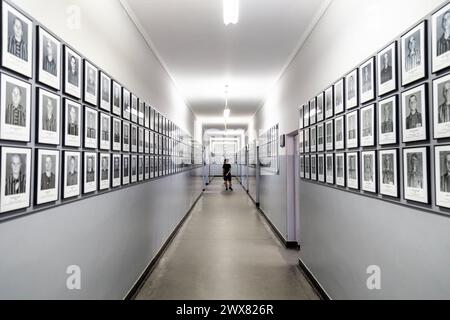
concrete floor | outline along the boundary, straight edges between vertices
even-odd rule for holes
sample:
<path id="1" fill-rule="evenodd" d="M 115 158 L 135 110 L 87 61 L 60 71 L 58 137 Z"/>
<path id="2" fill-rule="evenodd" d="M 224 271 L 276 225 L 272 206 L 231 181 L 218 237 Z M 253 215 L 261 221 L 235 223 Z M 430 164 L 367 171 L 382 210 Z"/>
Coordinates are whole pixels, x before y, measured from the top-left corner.
<path id="1" fill-rule="evenodd" d="M 216 178 L 194 208 L 192 213 L 162 257 L 136 297 L 139 300 L 227 300 L 233 299 L 244 300 L 298 300 L 316 300 L 318 297 L 297 267 L 298 251 L 288 250 L 283 247 L 257 210 L 245 191 L 235 183 L 235 192 L 225 192 L 222 181 Z"/>

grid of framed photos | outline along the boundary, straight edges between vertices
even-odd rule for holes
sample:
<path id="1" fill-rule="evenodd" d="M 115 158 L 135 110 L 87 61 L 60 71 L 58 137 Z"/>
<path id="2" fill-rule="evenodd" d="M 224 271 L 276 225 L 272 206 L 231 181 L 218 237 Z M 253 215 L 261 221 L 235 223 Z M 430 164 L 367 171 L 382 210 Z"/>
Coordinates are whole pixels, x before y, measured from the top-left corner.
<path id="1" fill-rule="evenodd" d="M 277 125 L 271 128 L 259 136 L 259 141 L 258 139 L 259 147 L 259 161 L 262 175 L 277 175 L 279 172 L 279 151 L 278 147 L 279 143 L 279 136 L 278 134 L 279 130 L 279 126 Z"/>
<path id="2" fill-rule="evenodd" d="M 191 137 L 163 115 L 96 66 L 22 11 L 8 1 L 2 0 L 2 54 L 0 74 L 0 122 L 1 158 L 0 218 L 6 218 L 62 204 L 106 191 L 191 169 L 201 164 L 201 146 L 194 143 Z"/>
<path id="3" fill-rule="evenodd" d="M 432 13 L 353 70 L 348 73 L 305 105 L 300 107 L 299 134 L 300 175 L 303 179 L 424 210 L 446 214 L 450 214 L 450 8 L 448 1 L 444 6 Z"/>

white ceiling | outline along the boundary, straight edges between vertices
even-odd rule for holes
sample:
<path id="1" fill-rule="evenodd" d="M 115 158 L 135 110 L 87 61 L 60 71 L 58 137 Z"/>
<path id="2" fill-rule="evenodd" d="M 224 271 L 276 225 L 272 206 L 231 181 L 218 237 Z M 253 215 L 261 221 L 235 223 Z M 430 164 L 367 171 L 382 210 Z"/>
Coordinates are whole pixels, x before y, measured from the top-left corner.
<path id="1" fill-rule="evenodd" d="M 223 117 L 223 111 L 225 103 L 225 85 L 229 84 L 229 104 L 233 123 L 247 122 L 266 98 L 266 96 L 325 10 L 331 0 L 240 0 L 239 24 L 226 26 L 223 24 L 222 0 L 120 0 L 170 75 L 195 114 L 206 122 L 211 118 Z"/>

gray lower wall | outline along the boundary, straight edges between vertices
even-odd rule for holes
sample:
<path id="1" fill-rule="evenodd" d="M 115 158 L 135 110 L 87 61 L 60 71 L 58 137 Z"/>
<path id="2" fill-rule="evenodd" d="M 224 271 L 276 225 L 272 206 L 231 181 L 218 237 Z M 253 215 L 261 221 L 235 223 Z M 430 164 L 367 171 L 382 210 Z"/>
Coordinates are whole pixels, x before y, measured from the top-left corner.
<path id="1" fill-rule="evenodd" d="M 123 299 L 201 193 L 202 187 L 201 168 L 192 171 L 182 173 L 91 198 L 0 224 L 0 299 Z M 82 286 L 81 291 L 69 291 L 66 287 L 66 268 L 71 265 L 77 265 L 81 268 Z"/>
<path id="2" fill-rule="evenodd" d="M 301 258 L 331 297 L 335 299 L 450 299 L 450 276 L 448 270 L 450 263 L 450 218 L 425 212 L 331 188 L 324 187 L 310 182 L 301 181 L 300 186 L 301 240 L 302 247 Z M 369 276 L 366 272 L 369 265 L 378 265 L 381 269 L 381 290 L 368 290 L 366 283 Z"/>

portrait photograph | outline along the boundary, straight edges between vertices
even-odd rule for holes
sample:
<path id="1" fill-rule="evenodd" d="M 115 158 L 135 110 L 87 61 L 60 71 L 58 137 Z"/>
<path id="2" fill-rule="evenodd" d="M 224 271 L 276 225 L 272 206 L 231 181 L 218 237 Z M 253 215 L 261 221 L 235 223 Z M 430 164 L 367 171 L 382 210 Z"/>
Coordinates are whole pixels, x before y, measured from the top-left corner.
<path id="1" fill-rule="evenodd" d="M 358 137 L 359 137 L 358 130 L 358 110 L 353 111 L 353 112 L 346 114 L 346 144 L 348 149 L 357 148 L 358 148 L 359 144 Z"/>
<path id="2" fill-rule="evenodd" d="M 425 39 L 425 21 L 424 21 L 402 36 L 401 40 L 402 74 L 402 84 L 403 86 L 424 78 L 426 74 L 426 63 L 427 63 L 425 55 L 426 46 Z"/>
<path id="3" fill-rule="evenodd" d="M 336 185 L 339 186 L 344 187 L 346 186 L 345 179 L 345 154 L 343 153 L 339 153 L 335 155 L 336 175 Z"/>
<path id="4" fill-rule="evenodd" d="M 364 147 L 375 146 L 375 105 L 370 105 L 360 109 L 360 120 L 361 146 Z"/>
<path id="5" fill-rule="evenodd" d="M 311 155 L 310 160 L 310 166 L 311 170 L 310 179 L 314 181 L 317 181 L 317 155 Z"/>
<path id="6" fill-rule="evenodd" d="M 378 82 L 379 96 L 382 96 L 397 89 L 397 63 L 396 59 L 397 55 L 397 42 L 394 42 L 384 49 L 378 53 Z"/>
<path id="7" fill-rule="evenodd" d="M 91 108 L 87 107 L 85 107 L 84 120 L 84 127 L 85 131 L 84 136 L 84 144 L 85 148 L 96 149 L 98 146 L 98 138 L 97 140 L 98 132 L 98 123 L 97 125 L 98 119 L 98 112 L 95 110 Z"/>
<path id="8" fill-rule="evenodd" d="M 64 46 L 64 82 L 64 92 L 67 94 L 79 99 L 81 98 L 82 86 L 82 81 L 81 77 L 82 71 L 82 60 L 80 55 L 67 46 Z"/>
<path id="9" fill-rule="evenodd" d="M 326 157 L 325 162 L 326 160 L 326 183 L 330 184 L 334 184 L 334 154 L 327 154 Z"/>
<path id="10" fill-rule="evenodd" d="M 122 112 L 123 118 L 127 120 L 131 120 L 131 116 L 130 118 L 131 112 L 131 93 L 125 88 L 123 88 L 123 92 L 122 101 L 123 99 L 122 108 Z"/>
<path id="11" fill-rule="evenodd" d="M 299 153 L 302 154 L 305 152 L 304 147 L 304 132 L 305 131 L 301 130 L 299 131 L 298 144 Z"/>
<path id="12" fill-rule="evenodd" d="M 26 208 L 30 206 L 30 195 L 31 173 L 31 149 L 25 148 L 1 147 L 1 179 L 0 212 L 4 213 Z"/>
<path id="13" fill-rule="evenodd" d="M 145 104 L 145 111 L 144 118 L 145 116 L 144 122 L 144 126 L 148 129 L 150 129 L 150 115 L 151 107 L 149 105 Z"/>
<path id="14" fill-rule="evenodd" d="M 154 131 L 160 133 L 159 114 L 160 113 L 155 110 L 154 129 Z M 303 116 L 304 114 L 304 119 L 305 117 L 305 112 L 306 110 L 304 110 Z M 306 126 L 305 122 L 304 124 L 304 128 Z M 305 107 L 304 105 L 304 109 L 305 109 Z M 309 120 L 309 117 L 308 118 Z"/>
<path id="15" fill-rule="evenodd" d="M 317 122 L 323 121 L 324 119 L 324 94 L 323 92 L 316 96 L 316 118 Z"/>
<path id="16" fill-rule="evenodd" d="M 111 111 L 111 78 L 104 73 L 100 71 L 100 92 L 99 96 L 100 100 L 100 108 L 106 111 Z"/>
<path id="17" fill-rule="evenodd" d="M 413 201 L 427 204 L 429 203 L 428 180 L 428 147 L 423 147 L 421 148 L 403 149 L 403 162 L 404 192 L 404 196 L 405 200 Z"/>
<path id="18" fill-rule="evenodd" d="M 334 148 L 334 125 L 333 120 L 332 120 L 325 122 L 325 126 L 326 144 L 326 151 L 332 151 Z"/>
<path id="19" fill-rule="evenodd" d="M 64 199 L 66 199 L 74 197 L 78 197 L 81 193 L 81 156 L 80 152 L 74 152 L 64 151 L 64 169 L 63 173 L 64 177 L 63 179 L 64 183 L 63 190 L 63 195 Z"/>
<path id="20" fill-rule="evenodd" d="M 360 96 L 361 104 L 375 99 L 375 63 L 374 65 L 375 58 L 371 58 L 359 67 L 359 73 L 360 71 L 359 78 Z"/>
<path id="21" fill-rule="evenodd" d="M 144 147 L 144 153 L 149 154 L 150 152 L 150 131 L 146 129 L 144 131 L 144 142 L 145 140 Z"/>
<path id="22" fill-rule="evenodd" d="M 153 131 L 155 131 L 155 111 L 154 109 L 150 107 L 150 129 Z M 299 128 L 302 129 L 303 127 L 303 111 L 302 109 L 301 119 L 298 120 L 302 122 L 299 122 Z M 301 123 L 301 127 L 300 125 Z"/>
<path id="23" fill-rule="evenodd" d="M 1 79 L 0 102 L 1 111 L 0 109 L 0 139 L 5 140 L 26 142 L 30 142 L 31 112 L 31 85 L 16 78 L 8 76 L 5 74 L 0 74 Z"/>
<path id="24" fill-rule="evenodd" d="M 308 127 L 310 124 L 310 116 L 309 107 L 309 103 L 308 103 L 303 106 L 304 121 L 304 127 Z M 159 132 L 162 133 L 162 125 Z"/>
<path id="25" fill-rule="evenodd" d="M 144 153 L 144 129 L 141 127 L 139 127 L 138 130 L 138 152 L 140 153 Z"/>
<path id="26" fill-rule="evenodd" d="M 138 98 L 133 94 L 131 94 L 131 120 L 133 123 L 137 123 L 138 121 Z"/>
<path id="27" fill-rule="evenodd" d="M 109 189 L 110 183 L 110 172 L 111 168 L 110 161 L 111 157 L 109 153 L 100 153 L 99 166 L 99 189 L 102 190 Z"/>
<path id="28" fill-rule="evenodd" d="M 158 177 L 162 177 L 164 175 L 163 158 L 164 157 L 160 156 L 158 158 Z"/>
<path id="29" fill-rule="evenodd" d="M 384 100 L 381 100 L 378 105 L 379 107 L 378 114 L 379 140 L 379 144 L 382 145 L 396 144 L 397 142 L 397 96 L 393 96 Z"/>
<path id="30" fill-rule="evenodd" d="M 51 87 L 59 91 L 61 84 L 61 44 L 59 40 L 58 40 L 45 30 L 38 26 L 39 43 L 38 41 L 39 48 L 38 65 L 38 81 Z"/>
<path id="31" fill-rule="evenodd" d="M 113 154 L 112 157 L 112 171 L 113 169 L 112 176 L 112 188 L 116 188 L 121 186 L 122 168 L 122 158 L 120 154 Z"/>
<path id="32" fill-rule="evenodd" d="M 150 179 L 150 158 L 149 156 L 145 156 L 144 161 L 144 179 L 146 180 Z"/>
<path id="33" fill-rule="evenodd" d="M 434 131 L 434 138 L 437 139 L 446 138 L 450 137 L 450 75 L 446 75 L 433 81 L 433 97 Z"/>
<path id="34" fill-rule="evenodd" d="M 303 105 L 299 107 L 299 129 L 303 129 L 304 127 L 304 105 Z"/>
<path id="35" fill-rule="evenodd" d="M 61 102 L 61 97 L 49 91 L 39 88 L 38 91 L 38 106 L 39 110 L 38 115 L 38 143 L 44 144 L 55 145 L 59 145 L 60 143 Z"/>
<path id="36" fill-rule="evenodd" d="M 130 157 L 128 154 L 124 154 L 122 160 L 122 184 L 124 185 L 128 185 L 130 182 Z"/>
<path id="37" fill-rule="evenodd" d="M 121 116 L 122 102 L 122 88 L 120 84 L 115 81 L 112 81 L 112 112 L 114 115 Z"/>
<path id="38" fill-rule="evenodd" d="M 318 181 L 321 182 L 325 182 L 325 158 L 324 154 L 319 154 L 317 157 L 318 176 Z"/>
<path id="39" fill-rule="evenodd" d="M 402 93 L 402 114 L 403 142 L 405 143 L 417 141 L 422 141 L 427 139 L 427 111 L 426 88 L 424 84 Z"/>
<path id="40" fill-rule="evenodd" d="M 309 128 L 304 130 L 304 153 L 309 153 L 310 151 L 310 130 Z M 161 150 L 160 154 L 162 154 L 162 151 L 164 150 Z"/>
<path id="41" fill-rule="evenodd" d="M 305 158 L 305 179 L 308 179 L 309 180 L 311 176 L 310 160 L 310 156 L 308 155 L 306 155 Z"/>
<path id="42" fill-rule="evenodd" d="M 122 130 L 123 140 L 122 151 L 126 152 L 130 152 L 130 123 L 123 121 L 123 132 Z"/>
<path id="43" fill-rule="evenodd" d="M 69 147 L 81 147 L 81 119 L 82 115 L 81 108 L 82 108 L 80 104 L 76 102 L 69 99 L 65 99 L 64 108 L 65 119 L 64 124 L 65 124 L 64 129 L 64 146 Z"/>
<path id="44" fill-rule="evenodd" d="M 33 41 L 34 37 L 33 30 L 33 25 L 32 21 L 22 14 L 8 3 L 3 1 L 2 2 L 2 65 L 7 68 L 17 72 L 29 78 L 32 78 L 33 60 Z"/>
<path id="45" fill-rule="evenodd" d="M 344 112 L 345 107 L 344 106 L 344 79 L 340 80 L 334 84 L 334 105 L 335 115 L 337 115 Z"/>
<path id="46" fill-rule="evenodd" d="M 95 152 L 84 152 L 84 182 L 83 193 L 89 193 L 97 191 L 97 153 Z"/>
<path id="47" fill-rule="evenodd" d="M 309 103 L 309 107 L 310 113 L 309 111 L 310 119 L 310 125 L 312 125 L 316 123 L 316 101 L 314 97 Z"/>
<path id="48" fill-rule="evenodd" d="M 377 192 L 376 171 L 376 151 L 367 151 L 361 153 L 361 166 L 363 171 L 362 174 L 362 190 L 368 192 L 375 193 Z"/>
<path id="49" fill-rule="evenodd" d="M 299 172 L 300 178 L 304 179 L 305 177 L 305 156 L 303 155 L 302 154 L 299 158 L 300 163 L 299 168 Z"/>
<path id="50" fill-rule="evenodd" d="M 152 156 L 150 158 L 150 179 L 154 179 L 155 177 L 155 158 L 156 157 Z"/>
<path id="51" fill-rule="evenodd" d="M 326 119 L 333 117 L 334 113 L 333 106 L 334 102 L 333 95 L 333 86 L 330 86 L 325 92 L 325 115 Z"/>
<path id="52" fill-rule="evenodd" d="M 130 126 L 131 130 L 131 152 L 135 152 L 134 153 L 138 152 L 138 129 L 136 125 L 132 125 Z"/>
<path id="53" fill-rule="evenodd" d="M 347 110 L 354 108 L 358 106 L 358 96 L 359 92 L 358 87 L 358 69 L 355 69 L 345 77 L 346 100 L 346 106 Z"/>
<path id="54" fill-rule="evenodd" d="M 317 125 L 317 151 L 319 152 L 323 152 L 325 149 L 325 138 L 324 127 L 324 123 L 320 123 L 322 124 Z"/>
<path id="55" fill-rule="evenodd" d="M 318 127 L 314 126 L 310 128 L 310 152 L 312 153 L 317 151 L 317 128 Z M 275 144 L 273 144 L 273 145 L 275 149 L 277 145 Z M 274 157 L 276 153 L 274 151 Z"/>
<path id="56" fill-rule="evenodd" d="M 122 123 L 120 119 L 120 118 L 113 117 L 112 120 L 112 135 L 113 139 L 112 142 L 112 147 L 113 151 L 121 151 L 122 147 L 122 130 L 121 132 L 122 127 Z"/>
<path id="57" fill-rule="evenodd" d="M 101 112 L 100 115 L 100 149 L 105 150 L 109 150 L 111 145 L 110 136 L 111 138 L 111 129 L 110 131 L 111 120 L 110 116 L 106 114 Z"/>
<path id="58" fill-rule="evenodd" d="M 436 195 L 436 205 L 441 207 L 450 208 L 450 148 L 449 144 L 444 146 L 435 146 L 435 179 L 436 187 L 435 185 Z"/>
<path id="59" fill-rule="evenodd" d="M 334 123 L 335 125 L 335 149 L 337 150 L 341 150 L 345 148 L 345 142 L 344 120 L 344 116 L 341 116 L 336 118 Z"/>
<path id="60" fill-rule="evenodd" d="M 358 154 L 357 152 L 353 152 L 351 153 L 347 153 L 346 161 L 347 167 L 347 174 L 346 172 L 347 184 L 348 188 L 356 190 L 360 189 L 359 188 L 359 163 Z"/>
<path id="61" fill-rule="evenodd" d="M 98 100 L 98 69 L 88 61 L 84 59 L 84 101 L 92 105 L 97 106 Z"/>
<path id="62" fill-rule="evenodd" d="M 45 203 L 54 202 L 58 200 L 59 190 L 59 167 L 60 155 L 59 151 L 39 149 L 37 152 L 37 177 L 36 175 L 37 182 L 36 186 L 37 190 L 36 195 L 36 204 L 40 205 Z"/>
<path id="63" fill-rule="evenodd" d="M 138 157 L 138 181 L 143 181 L 144 179 L 144 156 L 140 155 Z"/>
<path id="64" fill-rule="evenodd" d="M 130 165 L 131 171 L 131 183 L 133 183 L 137 182 L 138 172 L 137 173 L 138 167 L 138 162 L 137 164 L 138 158 L 138 156 L 136 155 L 131 155 L 131 167 Z"/>
<path id="65" fill-rule="evenodd" d="M 139 98 L 138 107 L 138 121 L 139 125 L 144 126 L 145 124 L 145 102 L 140 99 Z"/>
<path id="66" fill-rule="evenodd" d="M 379 174 L 380 184 L 379 182 L 380 190 L 380 194 L 389 196 L 397 198 L 399 193 L 398 182 L 398 175 L 397 170 L 398 166 L 397 157 L 397 150 L 393 149 L 394 150 L 379 150 Z"/>
<path id="67" fill-rule="evenodd" d="M 450 4 L 446 4 L 445 6 L 438 11 L 432 15 L 431 21 L 432 35 L 432 69 L 434 73 L 450 66 Z"/>

